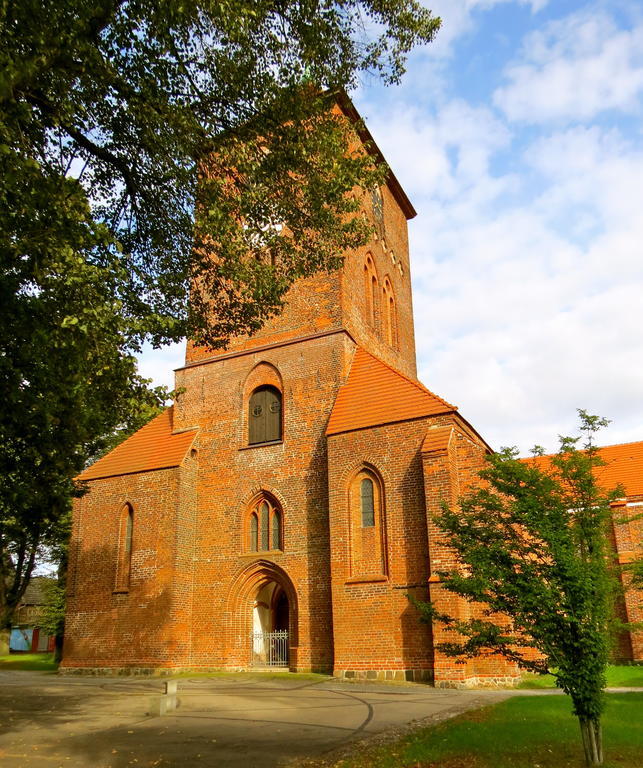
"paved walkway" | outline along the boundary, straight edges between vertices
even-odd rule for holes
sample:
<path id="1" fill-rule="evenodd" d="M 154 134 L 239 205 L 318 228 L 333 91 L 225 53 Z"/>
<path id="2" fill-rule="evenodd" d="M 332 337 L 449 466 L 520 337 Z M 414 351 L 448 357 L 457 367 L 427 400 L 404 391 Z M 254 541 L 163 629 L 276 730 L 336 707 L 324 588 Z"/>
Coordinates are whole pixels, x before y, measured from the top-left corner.
<path id="1" fill-rule="evenodd" d="M 241 676 L 232 678 L 188 678 L 179 680 L 179 707 L 174 714 L 158 717 L 151 714 L 164 686 L 160 679 L 66 677 L 34 672 L 0 671 L 0 764 L 5 768 L 30 768 L 38 766 L 96 768 L 206 766 L 221 768 L 266 768 L 281 766 L 299 758 L 316 758 L 392 728 L 401 728 L 413 721 L 428 718 L 441 719 L 512 694 L 508 691 L 467 691 L 435 689 L 422 685 L 349 684 L 334 681 L 314 682 L 298 679 L 258 680 Z"/>

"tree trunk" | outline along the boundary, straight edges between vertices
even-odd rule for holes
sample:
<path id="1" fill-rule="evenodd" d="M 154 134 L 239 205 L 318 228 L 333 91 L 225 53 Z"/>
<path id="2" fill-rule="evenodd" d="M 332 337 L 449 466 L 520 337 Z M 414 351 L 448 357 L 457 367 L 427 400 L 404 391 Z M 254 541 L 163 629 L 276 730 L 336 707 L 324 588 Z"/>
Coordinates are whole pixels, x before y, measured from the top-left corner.
<path id="1" fill-rule="evenodd" d="M 62 660 L 63 654 L 63 635 L 58 633 L 55 637 L 54 657 L 54 661 L 59 664 Z"/>
<path id="2" fill-rule="evenodd" d="M 588 766 L 603 765 L 602 734 L 601 724 L 599 718 L 592 719 L 579 717 L 579 721 L 584 750 L 586 763 Z"/>
<path id="3" fill-rule="evenodd" d="M 10 651 L 10 638 L 11 630 L 7 628 L 0 628 L 0 656 L 8 655 Z"/>

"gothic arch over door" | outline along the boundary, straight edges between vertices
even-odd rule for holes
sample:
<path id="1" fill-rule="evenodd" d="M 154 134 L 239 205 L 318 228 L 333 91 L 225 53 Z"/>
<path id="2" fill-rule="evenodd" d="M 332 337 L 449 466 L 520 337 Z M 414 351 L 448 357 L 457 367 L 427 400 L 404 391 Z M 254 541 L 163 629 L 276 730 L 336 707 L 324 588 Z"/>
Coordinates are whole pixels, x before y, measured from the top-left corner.
<path id="1" fill-rule="evenodd" d="M 231 585 L 228 601 L 226 635 L 226 666 L 248 667 L 252 662 L 252 648 L 250 640 L 258 621 L 261 631 L 284 630 L 288 632 L 288 654 L 290 669 L 296 668 L 296 654 L 298 642 L 298 603 L 296 590 L 288 574 L 276 564 L 266 560 L 257 560 L 245 567 L 234 579 Z"/>

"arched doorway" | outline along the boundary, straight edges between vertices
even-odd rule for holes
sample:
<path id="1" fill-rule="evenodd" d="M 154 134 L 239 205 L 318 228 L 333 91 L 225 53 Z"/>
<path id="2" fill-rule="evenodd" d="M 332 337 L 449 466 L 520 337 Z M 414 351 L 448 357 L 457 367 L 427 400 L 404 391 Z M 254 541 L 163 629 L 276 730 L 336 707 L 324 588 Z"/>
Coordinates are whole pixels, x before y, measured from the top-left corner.
<path id="1" fill-rule="evenodd" d="M 275 597 L 273 598 L 274 624 L 274 630 L 289 630 L 289 605 L 287 596 L 284 590 L 280 588 L 275 592 Z"/>
<path id="2" fill-rule="evenodd" d="M 227 666 L 275 667 L 290 668 L 297 665 L 297 595 L 293 583 L 283 569 L 268 560 L 257 560 L 244 568 L 235 578 L 232 584 L 229 599 L 229 633 L 227 643 Z"/>
<path id="3" fill-rule="evenodd" d="M 289 604 L 287 595 L 284 589 L 275 581 L 270 581 L 259 585 L 253 607 L 251 645 L 251 665 L 255 667 L 259 666 L 276 667 L 288 667 L 289 659 Z"/>

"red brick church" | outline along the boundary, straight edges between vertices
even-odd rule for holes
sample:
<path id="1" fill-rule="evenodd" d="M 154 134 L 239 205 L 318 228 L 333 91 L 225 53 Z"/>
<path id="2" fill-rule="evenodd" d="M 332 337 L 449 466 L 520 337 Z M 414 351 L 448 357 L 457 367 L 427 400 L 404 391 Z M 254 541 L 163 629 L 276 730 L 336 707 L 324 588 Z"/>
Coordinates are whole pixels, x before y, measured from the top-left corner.
<path id="1" fill-rule="evenodd" d="M 347 255 L 342 270 L 300 281 L 289 291 L 286 310 L 253 336 L 234 339 L 225 351 L 214 352 L 188 344 L 185 365 L 176 372 L 176 387 L 183 391 L 174 405 L 82 474 L 90 490 L 76 504 L 70 557 L 69 590 L 63 669 L 234 669 L 277 665 L 296 670 L 332 671 L 337 676 L 388 679 L 428 679 L 440 684 L 515 676 L 515 668 L 500 660 L 474 660 L 460 666 L 433 649 L 440 635 L 421 623 L 406 594 L 435 601 L 450 612 L 462 609 L 441 586 L 435 572 L 443 570 L 452 555 L 431 520 L 443 499 L 454 500 L 479 468 L 489 446 L 453 406 L 417 381 L 407 225 L 416 212 L 393 174 L 364 204 L 377 236 L 366 246 Z"/>

